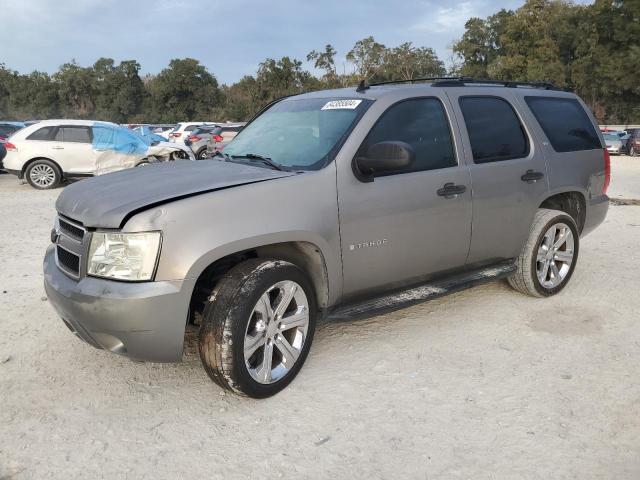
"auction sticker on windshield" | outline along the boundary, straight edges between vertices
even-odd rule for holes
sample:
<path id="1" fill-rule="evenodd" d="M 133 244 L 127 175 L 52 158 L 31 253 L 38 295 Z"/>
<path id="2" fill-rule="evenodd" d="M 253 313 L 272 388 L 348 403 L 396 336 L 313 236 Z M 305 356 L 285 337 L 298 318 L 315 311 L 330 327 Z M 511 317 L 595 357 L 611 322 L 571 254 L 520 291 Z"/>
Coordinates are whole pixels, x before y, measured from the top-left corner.
<path id="1" fill-rule="evenodd" d="M 347 99 L 345 100 L 336 100 L 327 102 L 320 110 L 344 109 L 355 109 L 363 100 Z"/>

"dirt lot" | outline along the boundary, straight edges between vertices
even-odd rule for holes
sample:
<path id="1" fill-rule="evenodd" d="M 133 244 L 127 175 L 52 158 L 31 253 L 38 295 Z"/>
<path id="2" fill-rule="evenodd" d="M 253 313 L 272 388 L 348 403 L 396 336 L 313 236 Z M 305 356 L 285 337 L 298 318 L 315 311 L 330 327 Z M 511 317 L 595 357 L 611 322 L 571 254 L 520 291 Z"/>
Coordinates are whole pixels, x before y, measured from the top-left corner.
<path id="1" fill-rule="evenodd" d="M 49 238 L 57 192 L 38 192 L 4 174 L 0 178 L 0 478 L 280 478 L 328 478 L 619 479 L 640 478 L 640 294 L 640 206 L 613 206 L 603 227 L 584 239 L 573 281 L 561 295 L 547 300 L 532 299 L 512 291 L 501 281 L 377 318 L 320 325 L 307 365 L 289 388 L 270 400 L 256 401 L 225 394 L 208 380 L 195 355 L 178 365 L 136 363 L 89 347 L 72 336 L 47 303 L 42 286 L 41 260 Z M 611 196 L 640 199 L 640 159 L 616 158 Z"/>

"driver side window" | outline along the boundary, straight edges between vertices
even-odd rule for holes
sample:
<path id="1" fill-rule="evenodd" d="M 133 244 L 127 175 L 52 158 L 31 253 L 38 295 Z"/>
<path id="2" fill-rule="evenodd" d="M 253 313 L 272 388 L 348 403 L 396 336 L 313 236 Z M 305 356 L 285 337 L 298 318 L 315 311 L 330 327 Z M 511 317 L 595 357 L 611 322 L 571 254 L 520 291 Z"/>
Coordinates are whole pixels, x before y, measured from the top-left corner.
<path id="1" fill-rule="evenodd" d="M 449 123 L 442 103 L 437 98 L 418 98 L 402 101 L 388 108 L 372 128 L 356 156 L 365 156 L 369 147 L 379 142 L 398 141 L 408 143 L 415 152 L 415 161 L 405 169 L 383 174 L 388 175 L 439 169 L 457 166 Z"/>

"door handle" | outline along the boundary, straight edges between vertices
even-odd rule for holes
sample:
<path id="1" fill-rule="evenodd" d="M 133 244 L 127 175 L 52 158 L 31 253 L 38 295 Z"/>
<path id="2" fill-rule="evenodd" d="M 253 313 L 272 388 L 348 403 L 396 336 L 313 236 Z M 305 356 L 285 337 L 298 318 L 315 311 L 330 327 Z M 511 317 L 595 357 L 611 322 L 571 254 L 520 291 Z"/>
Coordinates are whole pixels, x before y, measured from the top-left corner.
<path id="1" fill-rule="evenodd" d="M 53 146 L 50 148 L 54 149 L 58 149 L 56 150 L 60 149 L 64 149 L 64 147 L 60 146 Z"/>
<path id="2" fill-rule="evenodd" d="M 521 180 L 526 182 L 529 183 L 536 183 L 536 182 L 544 177 L 544 173 L 532 170 L 528 170 L 525 174 L 521 176 Z"/>
<path id="3" fill-rule="evenodd" d="M 464 193 L 466 190 L 466 186 L 462 185 L 455 185 L 453 182 L 446 183 L 442 188 L 437 190 L 437 194 L 444 197 L 448 199 L 454 198 L 458 195 Z"/>

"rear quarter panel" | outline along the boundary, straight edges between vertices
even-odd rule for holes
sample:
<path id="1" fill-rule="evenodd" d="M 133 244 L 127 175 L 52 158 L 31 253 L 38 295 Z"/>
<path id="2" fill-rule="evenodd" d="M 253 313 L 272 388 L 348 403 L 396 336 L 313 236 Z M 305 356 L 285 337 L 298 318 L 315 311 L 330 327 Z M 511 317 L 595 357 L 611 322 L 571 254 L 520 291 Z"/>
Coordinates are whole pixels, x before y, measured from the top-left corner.
<path id="1" fill-rule="evenodd" d="M 542 139 L 541 146 L 545 156 L 547 165 L 549 188 L 549 196 L 565 192 L 576 191 L 582 193 L 585 199 L 588 217 L 590 206 L 608 201 L 608 197 L 602 193 L 605 179 L 605 168 L 602 149 L 598 149 L 569 152 L 558 152 L 554 150 L 545 134 L 532 113 L 531 114 L 531 124 L 537 137 Z M 596 120 L 590 110 L 579 97 L 571 93 L 565 92 L 551 92 L 543 90 L 531 90 L 518 96 L 523 109 L 528 109 L 524 96 L 560 97 L 564 98 L 577 99 L 584 109 L 600 139 L 601 147 L 604 148 L 604 141 Z"/>

